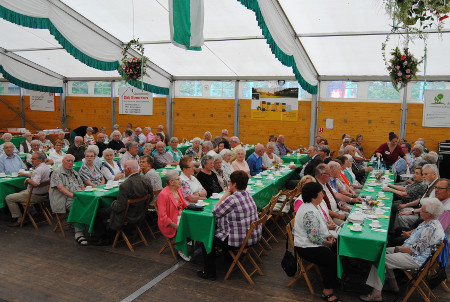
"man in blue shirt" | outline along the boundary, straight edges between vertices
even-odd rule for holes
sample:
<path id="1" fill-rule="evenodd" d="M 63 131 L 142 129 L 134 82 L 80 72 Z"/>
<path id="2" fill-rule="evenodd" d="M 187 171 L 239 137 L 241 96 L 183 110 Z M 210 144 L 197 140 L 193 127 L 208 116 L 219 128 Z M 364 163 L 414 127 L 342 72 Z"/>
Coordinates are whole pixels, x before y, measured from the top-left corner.
<path id="1" fill-rule="evenodd" d="M 26 169 L 25 165 L 18 155 L 14 154 L 14 151 L 15 147 L 12 143 L 8 142 L 4 144 L 4 154 L 0 156 L 0 173 L 4 173 L 9 174 L 16 172 L 15 173 L 19 172 L 20 169 Z"/>
<path id="2" fill-rule="evenodd" d="M 254 153 L 249 156 L 247 160 L 247 163 L 249 167 L 251 176 L 253 176 L 262 172 L 263 168 L 262 161 L 262 157 L 264 153 L 265 149 L 263 145 L 261 144 L 257 144 L 255 148 L 255 149 Z"/>

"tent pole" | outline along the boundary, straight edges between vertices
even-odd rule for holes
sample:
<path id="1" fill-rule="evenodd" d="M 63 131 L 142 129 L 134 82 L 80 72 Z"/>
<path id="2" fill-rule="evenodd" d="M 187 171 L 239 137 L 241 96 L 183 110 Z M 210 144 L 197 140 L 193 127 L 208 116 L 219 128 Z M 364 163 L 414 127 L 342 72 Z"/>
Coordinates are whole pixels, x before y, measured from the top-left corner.
<path id="1" fill-rule="evenodd" d="M 61 129 L 64 131 L 67 127 L 67 113 L 66 115 L 67 109 L 66 104 L 66 100 L 68 89 L 68 81 L 64 81 L 63 84 L 63 92 L 60 96 L 60 113 Z"/>
<path id="2" fill-rule="evenodd" d="M 401 118 L 400 125 L 399 136 L 400 138 L 404 138 L 406 137 L 406 133 L 407 113 L 408 109 L 407 96 L 407 92 L 408 84 L 406 84 L 406 85 L 403 89 L 403 99 L 401 107 Z"/>
<path id="3" fill-rule="evenodd" d="M 321 82 L 319 80 L 318 85 L 318 92 L 316 95 L 312 95 L 311 106 L 311 115 L 310 130 L 309 141 L 309 145 L 315 145 L 315 138 L 317 133 L 318 113 L 318 105 L 320 93 L 320 84 Z"/>
<path id="4" fill-rule="evenodd" d="M 113 130 L 116 123 L 115 106 L 115 81 L 112 81 L 111 84 L 111 130 Z"/>
<path id="5" fill-rule="evenodd" d="M 239 108 L 240 104 L 239 95 L 240 86 L 240 82 L 241 81 L 237 80 L 235 82 L 235 93 L 234 112 L 234 136 L 240 137 L 239 136 L 239 116 L 240 112 Z"/>
<path id="6" fill-rule="evenodd" d="M 167 134 L 169 138 L 173 137 L 173 105 L 174 85 L 174 81 L 171 81 L 169 87 L 169 93 L 166 98 L 166 122 Z"/>

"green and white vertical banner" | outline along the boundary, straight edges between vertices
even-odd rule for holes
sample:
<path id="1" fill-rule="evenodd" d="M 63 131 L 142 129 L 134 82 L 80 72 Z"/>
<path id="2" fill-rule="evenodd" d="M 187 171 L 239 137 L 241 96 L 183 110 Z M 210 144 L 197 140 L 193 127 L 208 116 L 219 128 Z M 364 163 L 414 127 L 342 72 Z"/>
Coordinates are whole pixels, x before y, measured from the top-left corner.
<path id="1" fill-rule="evenodd" d="M 171 41 L 174 45 L 184 49 L 200 51 L 201 47 L 204 43 L 203 31 L 204 25 L 204 0 L 169 0 L 169 17 Z"/>

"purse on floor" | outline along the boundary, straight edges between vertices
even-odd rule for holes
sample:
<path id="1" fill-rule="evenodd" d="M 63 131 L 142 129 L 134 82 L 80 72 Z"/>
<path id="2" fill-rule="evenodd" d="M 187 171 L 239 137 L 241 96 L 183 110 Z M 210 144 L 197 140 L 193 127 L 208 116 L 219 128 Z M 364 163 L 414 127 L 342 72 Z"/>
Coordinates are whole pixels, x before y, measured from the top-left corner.
<path id="1" fill-rule="evenodd" d="M 286 241 L 286 250 L 283 258 L 281 262 L 281 265 L 286 274 L 290 277 L 293 277 L 297 271 L 297 263 L 295 247 L 294 248 L 294 255 L 289 251 L 288 246 L 288 238 Z"/>

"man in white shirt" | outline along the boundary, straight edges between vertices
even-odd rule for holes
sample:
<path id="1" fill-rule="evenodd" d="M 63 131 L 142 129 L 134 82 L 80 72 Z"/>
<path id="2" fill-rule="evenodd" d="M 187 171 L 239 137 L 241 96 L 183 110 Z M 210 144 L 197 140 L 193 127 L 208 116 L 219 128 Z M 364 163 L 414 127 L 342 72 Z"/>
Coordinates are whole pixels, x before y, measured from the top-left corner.
<path id="1" fill-rule="evenodd" d="M 146 136 L 142 133 L 142 129 L 140 127 L 136 127 L 138 128 L 135 128 L 135 132 L 139 142 L 139 145 L 143 146 L 146 142 Z"/>
<path id="2" fill-rule="evenodd" d="M 138 154 L 139 150 L 138 143 L 136 142 L 131 142 L 126 145 L 127 150 L 124 154 L 120 160 L 121 167 L 122 166 L 124 166 L 125 162 L 129 160 L 134 160 L 138 162 L 139 164 L 139 156 Z"/>
<path id="3" fill-rule="evenodd" d="M 213 145 L 211 141 L 204 141 L 202 147 L 204 156 L 205 155 L 216 156 L 217 154 L 214 150 L 214 149 Z"/>

